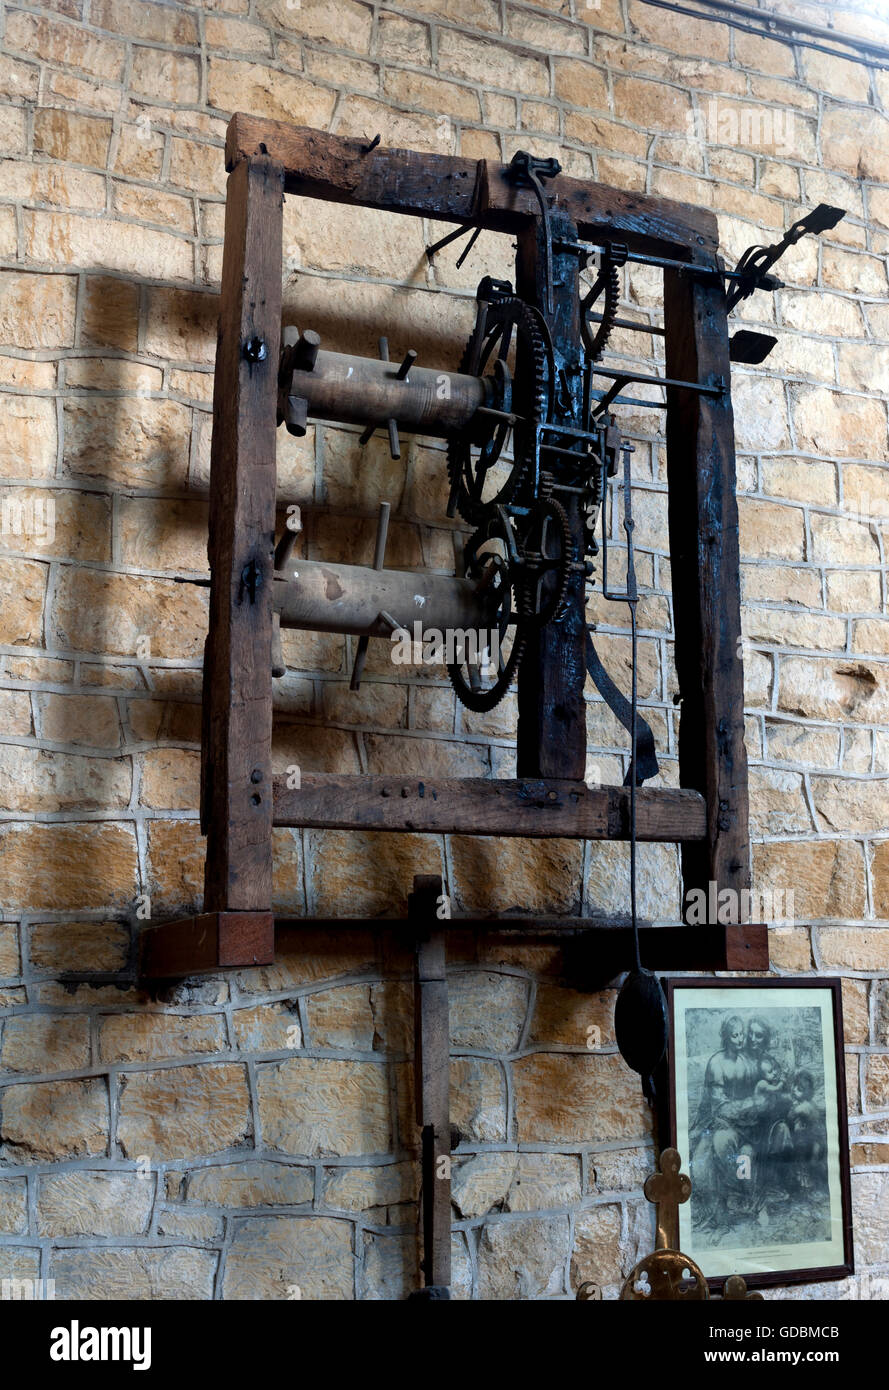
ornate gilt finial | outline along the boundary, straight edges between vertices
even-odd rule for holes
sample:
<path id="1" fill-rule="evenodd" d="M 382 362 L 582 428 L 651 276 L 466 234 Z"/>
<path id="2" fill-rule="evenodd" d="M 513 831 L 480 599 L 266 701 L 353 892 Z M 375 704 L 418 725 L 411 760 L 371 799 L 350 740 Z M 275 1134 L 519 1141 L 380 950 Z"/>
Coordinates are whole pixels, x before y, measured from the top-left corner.
<path id="1" fill-rule="evenodd" d="M 660 1172 L 649 1176 L 644 1185 L 644 1196 L 657 1207 L 656 1250 L 668 1249 L 679 1250 L 679 1218 L 678 1207 L 689 1199 L 692 1189 L 690 1177 L 680 1172 L 682 1162 L 679 1152 L 674 1148 L 668 1148 L 661 1153 L 659 1164 Z"/>
<path id="2" fill-rule="evenodd" d="M 691 1179 L 681 1172 L 681 1158 L 677 1150 L 672 1148 L 662 1151 L 658 1171 L 645 1181 L 644 1194 L 657 1208 L 656 1250 L 637 1263 L 623 1284 L 620 1296 L 621 1301 L 702 1301 L 710 1298 L 706 1279 L 698 1265 L 679 1250 L 679 1205 L 687 1201 L 691 1193 Z"/>

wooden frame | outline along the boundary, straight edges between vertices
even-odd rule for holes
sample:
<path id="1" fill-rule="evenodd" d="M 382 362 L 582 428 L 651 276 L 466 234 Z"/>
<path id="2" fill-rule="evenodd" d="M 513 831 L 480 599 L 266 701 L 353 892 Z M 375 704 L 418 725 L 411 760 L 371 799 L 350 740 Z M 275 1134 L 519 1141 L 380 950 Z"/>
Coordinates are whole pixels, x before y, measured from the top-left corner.
<path id="1" fill-rule="evenodd" d="M 259 942 L 261 954 L 274 944 L 271 910 L 273 809 L 271 786 L 272 688 L 271 680 L 272 588 L 276 479 L 276 404 L 282 292 L 283 171 L 270 159 L 240 161 L 229 177 L 214 396 L 208 553 L 211 567 L 209 634 L 205 652 L 203 691 L 201 813 L 208 844 L 205 878 L 205 908 L 210 912 L 264 914 L 264 935 Z M 248 946 L 247 959 L 255 959 L 256 942 Z"/>
<path id="2" fill-rule="evenodd" d="M 518 237 L 518 291 L 538 303 L 542 293 L 542 222 L 533 189 L 516 185 L 498 162 L 383 148 L 306 128 L 236 114 L 229 126 L 225 156 L 229 174 L 214 406 L 210 525 L 211 597 L 203 693 L 202 828 L 207 836 L 205 910 L 218 915 L 217 965 L 254 963 L 274 950 L 271 837 L 273 825 L 322 826 L 341 829 L 624 839 L 630 834 L 625 789 L 584 786 L 583 608 L 574 592 L 569 656 L 556 656 L 554 635 L 545 628 L 519 673 L 518 779 L 508 782 L 442 780 L 437 783 L 314 774 L 295 792 L 271 776 L 273 542 L 275 522 L 275 403 L 280 331 L 283 192 L 485 227 Z M 665 271 L 667 373 L 723 391 L 713 399 L 682 387 L 669 387 L 667 400 L 671 561 L 677 602 L 676 661 L 683 707 L 679 753 L 681 790 L 645 789 L 638 796 L 638 838 L 681 843 L 684 887 L 747 888 L 749 873 L 735 471 L 725 301 L 718 270 L 716 218 L 708 211 L 559 175 L 547 182 L 553 225 L 588 238 L 620 239 L 632 250 L 683 261 L 690 272 Z M 195 941 L 194 965 L 207 969 L 209 937 L 179 922 L 146 931 L 143 957 L 156 973 L 185 973 L 186 957 L 175 937 L 186 927 Z M 569 344 L 577 294 L 564 294 L 557 309 Z M 241 961 L 220 943 L 243 940 Z M 561 274 L 575 287 L 577 262 Z M 249 915 L 250 930 L 239 933 L 237 920 Z M 727 934 L 714 925 L 700 931 Z"/>
<path id="3" fill-rule="evenodd" d="M 719 1291 L 726 1277 L 734 1272 L 742 1274 L 749 1288 L 782 1286 L 786 1284 L 815 1282 L 842 1279 L 854 1273 L 851 1202 L 849 1144 L 842 1016 L 842 981 L 838 978 L 789 977 L 775 978 L 708 979 L 699 977 L 665 979 L 669 1021 L 668 1065 L 669 1069 L 669 1143 L 676 1148 L 685 1137 L 678 1134 L 677 1115 L 675 1020 L 676 994 L 680 991 L 723 991 L 740 996 L 744 993 L 767 991 L 771 994 L 821 991 L 830 993 L 832 1004 L 832 1040 L 836 1096 L 837 1156 L 842 1233 L 843 1258 L 838 1264 L 827 1266 L 819 1265 L 761 1272 L 730 1268 L 707 1277 L 711 1291 Z M 692 1203 L 694 1199 L 693 1155 L 680 1148 L 684 1168 L 692 1177 Z M 682 1241 L 683 1250 L 700 1263 L 701 1255 Z M 692 1219 L 682 1208 L 679 1214 L 683 1221 Z"/>

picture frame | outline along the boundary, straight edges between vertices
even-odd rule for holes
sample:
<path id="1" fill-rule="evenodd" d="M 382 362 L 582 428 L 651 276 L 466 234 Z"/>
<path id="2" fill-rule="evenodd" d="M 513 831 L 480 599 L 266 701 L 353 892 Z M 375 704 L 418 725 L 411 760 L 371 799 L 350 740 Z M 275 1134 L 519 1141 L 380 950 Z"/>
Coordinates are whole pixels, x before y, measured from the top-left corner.
<path id="1" fill-rule="evenodd" d="M 845 1080 L 841 982 L 839 978 L 696 978 L 665 979 L 669 1021 L 669 1134 L 693 1183 L 690 1199 L 679 1208 L 681 1250 L 699 1265 L 714 1290 L 730 1275 L 741 1274 L 750 1288 L 841 1279 L 854 1273 L 848 1127 Z"/>

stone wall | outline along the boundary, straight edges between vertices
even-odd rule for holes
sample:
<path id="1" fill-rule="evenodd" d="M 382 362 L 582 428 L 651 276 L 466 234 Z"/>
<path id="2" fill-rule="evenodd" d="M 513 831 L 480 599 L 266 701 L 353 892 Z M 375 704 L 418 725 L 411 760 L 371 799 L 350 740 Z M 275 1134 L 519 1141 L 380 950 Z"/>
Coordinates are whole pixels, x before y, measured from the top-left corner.
<path id="1" fill-rule="evenodd" d="M 0 470 L 3 474 L 0 573 L 0 1064 L 0 1273 L 54 1279 L 57 1296 L 399 1298 L 416 1283 L 416 1132 L 412 1121 L 410 960 L 385 935 L 290 940 L 274 966 L 184 984 L 156 999 L 133 984 L 135 930 L 200 905 L 203 848 L 197 825 L 200 669 L 207 591 L 172 578 L 205 576 L 211 390 L 224 203 L 223 141 L 228 114 L 240 109 L 421 149 L 508 159 L 519 146 L 558 156 L 570 173 L 713 208 L 729 260 L 823 198 L 849 215 L 820 245 L 808 239 L 783 261 L 786 290 L 749 301 L 736 317 L 779 338 L 765 367 L 735 372 L 748 724 L 756 886 L 795 893 L 796 923 L 771 932 L 777 975 L 843 974 L 858 1280 L 809 1291 L 821 1296 L 876 1297 L 889 1270 L 889 668 L 886 580 L 889 185 L 889 74 L 727 27 L 626 0 L 407 0 L 401 5 L 344 0 L 56 0 L 41 6 L 3 5 L 0 207 Z M 557 949 L 482 944 L 452 958 L 453 1114 L 465 1137 L 455 1164 L 454 1284 L 460 1298 L 563 1298 L 588 1278 L 611 1294 L 653 1231 L 640 1186 L 654 1155 L 649 1113 L 612 1040 L 613 993 L 576 993 Z M 429 364 L 455 365 L 469 329 L 478 277 L 511 274 L 509 241 L 485 233 L 460 272 L 449 249 L 429 269 L 422 250 L 444 228 L 289 199 L 284 212 L 287 320 L 319 329 L 327 347 L 374 353 L 379 332 Z M 626 911 L 628 862 L 622 846 L 277 832 L 276 907 L 298 913 L 402 913 L 413 873 L 441 870 L 457 907 Z M 352 653 L 339 638 L 290 634 L 277 700 L 276 761 L 309 769 L 510 774 L 515 701 L 482 718 L 457 708 L 442 671 L 395 667 L 375 642 L 359 696 L 347 690 Z M 279 443 L 279 501 L 304 507 L 306 554 L 370 561 L 378 501 L 393 503 L 389 565 L 453 570 L 442 450 L 412 439 L 395 465 L 378 439 L 361 454 L 356 431 L 318 428 Z M 662 752 L 663 784 L 678 780 L 661 413 L 623 413 L 635 438 L 642 633 L 640 688 Z M 640 852 L 642 912 L 660 921 L 680 911 L 676 849 L 649 845 Z M 590 760 L 606 781 L 622 777 L 622 731 L 589 691 Z M 810 4 L 793 12 L 889 43 L 877 11 Z M 626 682 L 629 644 L 622 614 L 594 600 L 603 657 Z M 626 276 L 624 312 L 659 322 L 658 276 L 643 268 Z M 619 360 L 659 362 L 661 342 L 623 333 L 612 341 Z"/>

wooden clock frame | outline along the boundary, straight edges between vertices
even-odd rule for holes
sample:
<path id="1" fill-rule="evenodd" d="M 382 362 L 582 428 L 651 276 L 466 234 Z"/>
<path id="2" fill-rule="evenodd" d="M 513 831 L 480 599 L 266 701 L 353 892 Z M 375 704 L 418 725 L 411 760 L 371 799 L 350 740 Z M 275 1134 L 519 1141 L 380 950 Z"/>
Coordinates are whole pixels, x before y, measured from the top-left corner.
<path id="1" fill-rule="evenodd" d="M 272 691 L 271 665 L 277 379 L 282 307 L 282 213 L 284 193 L 475 225 L 515 235 L 519 249 L 519 291 L 532 300 L 540 295 L 540 215 L 533 191 L 508 182 L 499 163 L 379 147 L 313 130 L 236 114 L 229 126 L 225 156 L 229 173 L 213 417 L 209 541 L 211 590 L 203 689 L 201 821 L 207 840 L 204 913 L 144 931 L 142 962 L 146 975 L 163 976 L 266 962 L 273 959 L 272 826 L 626 840 L 629 830 L 627 788 L 585 786 L 584 663 L 576 633 L 559 662 L 542 641 L 531 680 L 519 688 L 518 779 L 508 781 L 305 774 L 294 792 L 271 769 Z M 720 388 L 710 396 L 679 387 L 667 387 L 667 457 L 669 533 L 675 620 L 675 658 L 681 704 L 678 789 L 641 788 L 637 795 L 638 839 L 680 842 L 684 891 L 750 887 L 747 767 L 744 743 L 737 504 L 727 321 L 714 215 L 659 198 L 624 192 L 559 174 L 547 185 L 550 207 L 572 220 L 582 238 L 619 239 L 634 250 L 687 263 L 664 271 L 666 376 Z M 659 965 L 689 968 L 697 950 L 703 968 L 763 968 L 768 956 L 762 927 L 715 925 L 658 930 Z"/>

